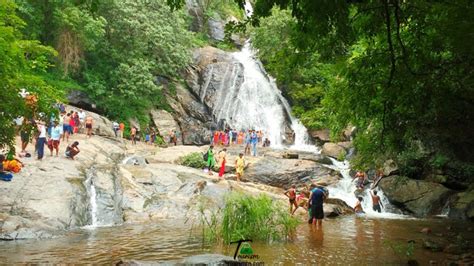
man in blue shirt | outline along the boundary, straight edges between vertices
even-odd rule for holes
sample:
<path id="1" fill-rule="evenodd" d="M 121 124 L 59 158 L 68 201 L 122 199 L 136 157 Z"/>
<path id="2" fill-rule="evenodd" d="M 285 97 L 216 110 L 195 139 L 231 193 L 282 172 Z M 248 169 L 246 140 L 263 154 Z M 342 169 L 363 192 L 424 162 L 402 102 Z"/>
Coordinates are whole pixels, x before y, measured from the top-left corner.
<path id="1" fill-rule="evenodd" d="M 251 130 L 247 130 L 249 131 L 245 134 L 245 152 L 244 150 L 245 155 L 250 155 L 251 136 Z"/>
<path id="2" fill-rule="evenodd" d="M 315 187 L 315 188 L 311 190 L 309 203 L 311 210 L 311 216 L 309 221 L 308 222 L 313 224 L 314 226 L 315 224 L 317 228 L 322 228 L 322 219 L 324 218 L 323 203 L 328 193 L 326 189 L 322 187 Z"/>
<path id="3" fill-rule="evenodd" d="M 252 153 L 253 156 L 257 156 L 257 149 L 258 137 L 254 129 L 251 134 Z"/>

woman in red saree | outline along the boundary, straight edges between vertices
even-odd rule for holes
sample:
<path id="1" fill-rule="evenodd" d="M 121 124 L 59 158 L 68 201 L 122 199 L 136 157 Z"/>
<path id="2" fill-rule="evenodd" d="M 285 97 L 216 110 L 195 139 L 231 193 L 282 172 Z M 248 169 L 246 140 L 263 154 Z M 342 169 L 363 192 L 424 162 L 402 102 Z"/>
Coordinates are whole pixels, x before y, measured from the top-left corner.
<path id="1" fill-rule="evenodd" d="M 220 151 L 218 155 L 220 168 L 219 173 L 219 178 L 223 179 L 222 178 L 225 172 L 226 154 L 226 148 L 225 148 L 221 151 Z"/>
<path id="2" fill-rule="evenodd" d="M 213 141 L 215 146 L 219 144 L 219 131 L 215 131 L 214 134 L 214 136 Z"/>

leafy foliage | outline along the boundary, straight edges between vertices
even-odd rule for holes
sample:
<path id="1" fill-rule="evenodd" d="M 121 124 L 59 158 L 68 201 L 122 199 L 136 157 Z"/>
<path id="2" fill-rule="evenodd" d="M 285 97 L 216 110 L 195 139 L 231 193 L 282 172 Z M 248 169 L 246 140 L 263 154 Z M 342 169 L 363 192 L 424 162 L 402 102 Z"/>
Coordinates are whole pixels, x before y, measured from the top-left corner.
<path id="1" fill-rule="evenodd" d="M 447 158 L 474 163 L 474 156 L 471 152 L 474 142 L 471 136 L 474 131 L 474 78 L 473 71 L 474 55 L 471 43 L 474 37 L 470 32 L 474 21 L 465 18 L 474 15 L 474 4 L 470 1 L 462 0 L 437 2 L 388 0 L 378 1 L 335 1 L 289 0 L 269 1 L 255 0 L 255 17 L 254 43 L 271 74 L 276 76 L 295 107 L 295 112 L 307 126 L 314 128 L 323 126 L 331 129 L 335 139 L 348 124 L 358 127 L 355 145 L 358 151 L 353 163 L 358 167 L 380 165 L 387 157 L 398 158 L 399 164 L 404 162 L 404 154 L 417 153 L 421 146 L 423 156 L 419 164 L 421 168 L 430 167 L 431 156 L 439 154 Z"/>
<path id="2" fill-rule="evenodd" d="M 24 40 L 21 31 L 25 26 L 24 21 L 16 15 L 16 5 L 11 1 L 0 1 L 0 8 L 0 107 L 0 149 L 7 147 L 14 151 L 14 142 L 15 126 L 13 120 L 21 116 L 25 116 L 25 119 L 38 119 L 41 112 L 48 116 L 52 111 L 52 103 L 57 99 L 61 97 L 61 93 L 56 90 L 44 81 L 43 76 L 48 68 L 53 66 L 53 60 L 57 53 L 53 48 L 41 45 L 37 40 Z M 38 102 L 33 106 L 28 106 L 25 100 L 19 95 L 20 89 L 24 89 L 32 95 L 38 96 Z"/>
<path id="3" fill-rule="evenodd" d="M 186 166 L 195 168 L 202 169 L 205 167 L 206 167 L 206 163 L 203 159 L 203 155 L 202 154 L 198 152 L 194 152 L 180 158 L 179 161 L 180 164 Z"/>
<path id="4" fill-rule="evenodd" d="M 232 193 L 226 200 L 226 204 L 223 210 L 222 225 L 222 237 L 225 243 L 229 243 L 241 239 L 248 239 L 268 241 L 276 240 L 280 240 L 284 238 L 295 229 L 299 222 L 296 218 L 292 217 L 286 212 L 286 208 L 265 195 L 254 197 L 236 193 Z"/>
<path id="5" fill-rule="evenodd" d="M 217 241 L 221 241 L 225 244 L 242 239 L 246 239 L 259 240 L 269 242 L 286 238 L 289 234 L 295 230 L 299 223 L 299 220 L 290 215 L 287 211 L 285 207 L 263 194 L 256 197 L 235 192 L 233 192 L 226 198 L 225 207 L 209 214 L 204 208 L 202 203 L 200 206 L 200 211 L 201 215 L 200 219 L 203 232 L 203 239 L 212 243 Z"/>
<path id="6" fill-rule="evenodd" d="M 32 38 L 37 38 L 45 44 L 55 46 L 59 53 L 58 61 L 64 80 L 69 80 L 69 89 L 81 87 L 94 101 L 98 109 L 103 110 L 111 118 L 125 121 L 131 117 L 137 117 L 141 123 L 147 123 L 149 119 L 147 112 L 151 107 L 168 108 L 161 87 L 156 81 L 156 76 L 172 78 L 179 76 L 181 70 L 189 63 L 193 36 L 187 29 L 186 17 L 182 9 L 172 12 L 168 4 L 158 1 L 106 0 L 102 1 L 92 0 L 67 0 L 63 1 L 49 0 L 43 1 L 19 0 L 19 12 L 30 26 L 23 31 Z"/>

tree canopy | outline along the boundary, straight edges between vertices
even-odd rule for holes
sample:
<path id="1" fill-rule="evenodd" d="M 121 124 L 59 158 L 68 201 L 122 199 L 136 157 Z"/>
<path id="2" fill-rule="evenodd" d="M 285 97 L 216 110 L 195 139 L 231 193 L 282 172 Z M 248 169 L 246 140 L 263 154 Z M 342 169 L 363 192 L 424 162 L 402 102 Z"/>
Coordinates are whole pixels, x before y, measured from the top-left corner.
<path id="1" fill-rule="evenodd" d="M 474 141 L 471 136 L 474 131 L 473 45 L 474 2 L 466 0 L 444 1 L 407 1 L 391 0 L 369 1 L 344 1 L 285 0 L 271 1 L 256 0 L 253 22 L 256 26 L 253 32 L 254 44 L 271 74 L 275 75 L 293 104 L 295 111 L 309 127 L 331 127 L 334 139 L 348 124 L 358 127 L 358 134 L 355 140 L 358 153 L 354 161 L 359 166 L 380 165 L 386 158 L 398 158 L 400 162 L 404 161 L 416 162 L 417 157 L 450 158 L 465 162 L 474 162 L 474 157 L 470 151 L 474 146 Z M 443 159 L 443 165 L 449 163 L 449 159 Z"/>

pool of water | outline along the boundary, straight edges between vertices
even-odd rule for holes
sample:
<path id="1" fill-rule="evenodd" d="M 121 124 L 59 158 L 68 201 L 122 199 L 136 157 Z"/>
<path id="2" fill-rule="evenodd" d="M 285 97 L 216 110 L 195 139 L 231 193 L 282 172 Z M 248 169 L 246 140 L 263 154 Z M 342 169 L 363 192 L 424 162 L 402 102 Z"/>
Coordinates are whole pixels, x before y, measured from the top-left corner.
<path id="1" fill-rule="evenodd" d="M 329 264 L 395 264 L 406 263 L 407 257 L 399 252 L 405 252 L 404 248 L 397 248 L 406 245 L 409 240 L 415 241 L 414 258 L 422 264 L 428 264 L 432 261 L 442 262 L 450 255 L 440 252 L 433 252 L 422 248 L 423 240 L 427 238 L 437 242 L 446 243 L 452 239 L 459 239 L 459 235 L 471 243 L 474 238 L 472 223 L 439 219 L 422 220 L 412 219 L 379 219 L 350 216 L 324 220 L 323 230 L 317 230 L 309 225 L 302 223 L 294 234 L 287 241 L 278 243 L 251 243 L 254 254 L 258 255 L 258 260 L 266 263 L 286 265 L 299 263 L 306 264 L 316 263 Z M 96 264 L 115 263 L 121 260 L 166 261 L 175 261 L 193 255 L 207 253 L 217 253 L 233 256 L 236 245 L 224 246 L 219 245 L 203 246 L 198 232 L 192 233 L 188 227 L 167 222 L 153 224 L 95 228 L 70 231 L 63 237 L 47 240 L 33 240 L 0 242 L 0 262 L 5 264 L 18 263 L 92 263 Z M 430 227 L 433 234 L 427 235 L 419 232 L 424 227 Z"/>

